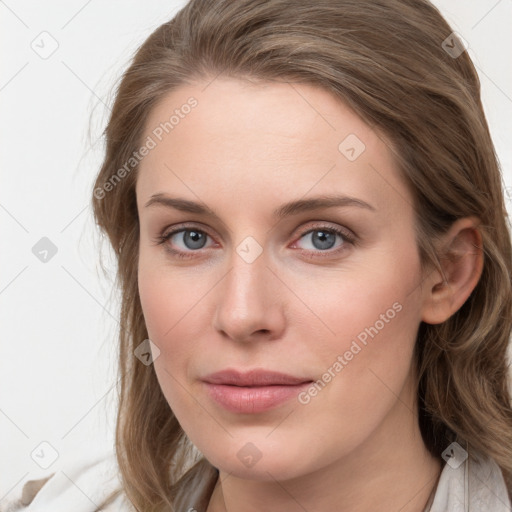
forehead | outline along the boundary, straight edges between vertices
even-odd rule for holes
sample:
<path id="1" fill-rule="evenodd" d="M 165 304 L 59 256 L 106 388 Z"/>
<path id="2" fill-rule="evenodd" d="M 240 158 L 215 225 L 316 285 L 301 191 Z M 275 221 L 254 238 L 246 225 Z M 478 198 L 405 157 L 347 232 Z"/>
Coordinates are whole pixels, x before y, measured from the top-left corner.
<path id="1" fill-rule="evenodd" d="M 407 197 L 407 190 L 398 175 L 392 152 L 385 141 L 348 107 L 324 89 L 310 85 L 298 84 L 242 81 L 237 79 L 218 78 L 210 82 L 184 85 L 169 93 L 151 112 L 146 123 L 143 140 L 152 139 L 154 146 L 140 163 L 137 184 L 137 196 L 186 188 L 201 197 L 224 193 L 228 199 L 237 194 L 256 199 L 259 193 L 268 197 L 301 196 L 309 192 L 330 193 L 334 191 L 364 196 L 369 200 L 383 205 Z"/>

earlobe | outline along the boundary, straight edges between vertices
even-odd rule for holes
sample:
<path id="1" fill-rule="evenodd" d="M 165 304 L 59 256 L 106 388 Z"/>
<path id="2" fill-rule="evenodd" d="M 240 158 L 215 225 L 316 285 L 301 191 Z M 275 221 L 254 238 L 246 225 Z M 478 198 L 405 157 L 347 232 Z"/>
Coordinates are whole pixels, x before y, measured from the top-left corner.
<path id="1" fill-rule="evenodd" d="M 422 321 L 431 324 L 438 324 L 444 322 L 462 306 L 476 286 L 482 273 L 483 267 L 483 259 L 482 238 L 479 229 L 479 220 L 470 216 L 456 221 L 442 238 L 439 249 L 441 265 L 444 273 L 434 270 L 424 282 L 424 298 L 422 310 Z"/>

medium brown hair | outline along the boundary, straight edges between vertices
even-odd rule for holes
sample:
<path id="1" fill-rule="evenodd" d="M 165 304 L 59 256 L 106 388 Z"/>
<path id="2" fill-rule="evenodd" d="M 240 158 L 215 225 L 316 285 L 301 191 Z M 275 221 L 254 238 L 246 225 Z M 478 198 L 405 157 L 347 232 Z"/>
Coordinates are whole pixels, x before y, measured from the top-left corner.
<path id="1" fill-rule="evenodd" d="M 116 451 L 125 494 L 139 510 L 172 510 L 173 498 L 193 454 L 193 449 L 162 393 L 153 366 L 144 366 L 134 356 L 134 349 L 148 337 L 138 292 L 137 277 L 139 241 L 139 225 L 135 190 L 137 166 L 106 192 L 105 186 L 140 146 L 147 118 L 157 102 L 179 86 L 199 80 L 212 80 L 219 75 L 268 81 L 312 84 L 329 91 L 346 104 L 390 143 L 400 172 L 413 194 L 418 248 L 423 267 L 440 268 L 440 255 L 435 252 L 435 242 L 460 217 L 477 216 L 484 254 L 483 275 L 462 308 L 440 325 L 420 324 L 413 358 L 417 368 L 419 421 L 423 439 L 430 452 L 438 457 L 455 440 L 494 459 L 502 469 L 510 494 L 512 486 L 512 414 L 506 354 L 512 324 L 511 247 L 508 219 L 503 196 L 501 174 L 481 102 L 479 77 L 466 51 L 457 56 L 449 53 L 444 43 L 453 31 L 435 7 L 426 0 L 205 0 L 192 0 L 171 20 L 157 28 L 139 48 L 119 84 L 106 130 L 106 152 L 92 198 L 95 220 L 108 237 L 118 259 L 118 282 L 122 295 L 120 322 L 120 384 L 116 436 Z M 200 470 L 203 459 L 187 473 Z"/>

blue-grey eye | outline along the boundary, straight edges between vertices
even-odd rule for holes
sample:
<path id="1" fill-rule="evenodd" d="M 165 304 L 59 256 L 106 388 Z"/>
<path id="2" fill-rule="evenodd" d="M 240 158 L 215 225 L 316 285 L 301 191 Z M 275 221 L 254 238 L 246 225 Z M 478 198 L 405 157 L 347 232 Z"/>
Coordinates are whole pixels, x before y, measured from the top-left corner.
<path id="1" fill-rule="evenodd" d="M 206 240 L 208 235 L 203 232 L 190 229 L 186 229 L 188 230 L 183 230 L 174 234 L 174 236 L 181 235 L 181 239 L 187 249 L 194 250 L 201 249 L 205 246 Z"/>
<path id="2" fill-rule="evenodd" d="M 302 235 L 301 240 L 306 241 L 306 246 L 304 246 L 304 241 L 301 248 L 308 250 L 326 251 L 335 247 L 337 237 L 339 240 L 337 247 L 341 246 L 345 241 L 344 236 L 333 229 L 313 229 Z"/>
<path id="3" fill-rule="evenodd" d="M 333 247 L 335 243 L 336 238 L 336 234 L 330 232 L 317 230 L 317 231 L 312 232 L 312 242 L 315 247 L 319 249 L 329 249 Z"/>

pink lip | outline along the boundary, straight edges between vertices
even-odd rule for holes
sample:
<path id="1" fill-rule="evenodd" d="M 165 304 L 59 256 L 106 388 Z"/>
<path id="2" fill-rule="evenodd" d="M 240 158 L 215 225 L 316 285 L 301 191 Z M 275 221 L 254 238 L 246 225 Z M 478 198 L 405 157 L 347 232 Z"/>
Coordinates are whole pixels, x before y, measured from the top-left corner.
<path id="1" fill-rule="evenodd" d="M 215 373 L 203 378 L 209 396 L 220 405 L 232 412 L 248 414 L 262 412 L 273 408 L 297 396 L 300 391 L 311 383 L 311 379 L 296 377 L 276 372 L 261 370 L 253 370 L 244 373 L 229 369 Z"/>

